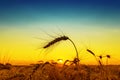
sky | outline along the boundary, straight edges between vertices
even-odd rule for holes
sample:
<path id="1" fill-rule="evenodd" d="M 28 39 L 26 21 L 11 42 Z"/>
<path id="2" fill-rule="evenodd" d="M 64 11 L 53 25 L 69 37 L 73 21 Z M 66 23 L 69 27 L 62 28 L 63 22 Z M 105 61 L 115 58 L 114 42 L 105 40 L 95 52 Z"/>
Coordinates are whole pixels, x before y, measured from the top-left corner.
<path id="1" fill-rule="evenodd" d="M 68 41 L 63 41 L 53 46 L 46 50 L 42 48 L 43 46 L 53 39 L 62 35 L 65 35 L 69 37 L 73 40 L 76 45 L 78 50 L 81 63 L 88 64 L 97 64 L 93 56 L 85 50 L 88 48 L 95 52 L 96 55 L 104 55 L 108 54 L 111 55 L 111 59 L 109 61 L 110 64 L 120 64 L 120 59 L 119 61 L 120 53 L 120 1 L 118 0 L 0 0 L 0 62 L 4 63 L 9 62 L 13 64 L 27 64 L 34 63 L 40 60 L 46 61 L 51 60 L 55 60 L 59 59 L 68 60 L 66 59 L 72 60 L 76 55 L 73 45 Z M 104 58 L 103 62 L 105 65 L 106 59 L 106 58 Z"/>

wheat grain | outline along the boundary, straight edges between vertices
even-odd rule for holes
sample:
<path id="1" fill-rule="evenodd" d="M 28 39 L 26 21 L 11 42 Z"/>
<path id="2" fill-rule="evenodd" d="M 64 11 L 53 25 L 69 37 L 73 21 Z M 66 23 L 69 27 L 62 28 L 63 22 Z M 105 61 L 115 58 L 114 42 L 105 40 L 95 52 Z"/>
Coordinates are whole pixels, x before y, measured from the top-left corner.
<path id="1" fill-rule="evenodd" d="M 111 58 L 111 56 L 110 55 L 106 55 L 107 58 Z"/>
<path id="2" fill-rule="evenodd" d="M 101 55 L 97 57 L 101 58 L 99 59 L 102 59 L 104 57 Z"/>
<path id="3" fill-rule="evenodd" d="M 58 42 L 59 42 L 63 40 L 67 40 L 70 39 L 66 36 L 60 36 L 62 37 L 58 37 L 51 41 L 46 45 L 42 48 L 47 48 L 53 45 Z"/>
<path id="4" fill-rule="evenodd" d="M 88 52 L 95 56 L 95 55 L 91 50 L 87 49 Z"/>

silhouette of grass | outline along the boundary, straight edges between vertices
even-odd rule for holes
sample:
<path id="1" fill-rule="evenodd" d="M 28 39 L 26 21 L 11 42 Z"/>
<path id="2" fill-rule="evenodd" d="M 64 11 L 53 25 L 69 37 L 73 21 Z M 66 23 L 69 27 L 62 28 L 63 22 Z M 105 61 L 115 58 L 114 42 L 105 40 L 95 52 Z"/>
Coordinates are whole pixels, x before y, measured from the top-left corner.
<path id="1" fill-rule="evenodd" d="M 94 52 L 89 49 L 86 50 L 90 53 L 94 56 L 96 55 L 93 53 Z"/>
<path id="2" fill-rule="evenodd" d="M 47 48 L 53 45 L 58 42 L 59 42 L 63 40 L 67 40 L 70 39 L 66 36 L 60 36 L 62 37 L 58 37 L 51 41 L 46 45 L 42 48 Z"/>

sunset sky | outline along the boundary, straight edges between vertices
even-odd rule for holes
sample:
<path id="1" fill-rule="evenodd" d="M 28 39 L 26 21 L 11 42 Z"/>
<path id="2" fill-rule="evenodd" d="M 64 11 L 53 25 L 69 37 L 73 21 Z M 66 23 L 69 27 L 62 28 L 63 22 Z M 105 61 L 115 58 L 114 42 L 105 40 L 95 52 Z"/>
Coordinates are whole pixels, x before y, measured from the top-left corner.
<path id="1" fill-rule="evenodd" d="M 75 43 L 78 49 L 80 60 L 81 58 L 81 63 L 88 64 L 97 64 L 93 56 L 85 50 L 88 48 L 95 52 L 97 56 L 98 55 L 104 55 L 108 54 L 111 55 L 111 59 L 109 61 L 110 64 L 120 64 L 120 10 L 120 0 L 0 0 L 0 62 L 9 62 L 13 64 L 27 64 L 34 63 L 40 60 L 44 60 L 44 61 L 61 59 L 65 60 L 67 59 L 71 60 L 76 56 L 74 48 L 72 44 L 68 41 L 64 41 L 52 46 L 46 50 L 42 49 L 43 46 L 50 41 L 57 37 L 61 35 L 65 35 L 71 38 Z M 107 60 L 105 59 L 102 61 L 104 62 Z M 50 36 L 50 35 L 54 36 L 54 38 Z"/>

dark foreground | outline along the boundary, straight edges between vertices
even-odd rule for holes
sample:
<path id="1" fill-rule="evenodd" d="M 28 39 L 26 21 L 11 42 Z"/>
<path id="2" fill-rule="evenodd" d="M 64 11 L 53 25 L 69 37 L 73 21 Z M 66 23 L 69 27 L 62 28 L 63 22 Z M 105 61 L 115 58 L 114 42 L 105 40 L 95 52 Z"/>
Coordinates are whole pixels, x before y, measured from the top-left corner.
<path id="1" fill-rule="evenodd" d="M 72 65 L 68 66 L 69 65 L 62 66 L 58 64 L 55 64 L 46 63 L 42 64 L 37 64 L 26 66 L 15 66 L 9 65 L 0 67 L 0 80 L 120 80 L 120 66 L 118 65 L 114 65 L 104 66 L 100 67 L 102 66 L 88 65 L 80 65 L 76 67 L 76 65 Z"/>

